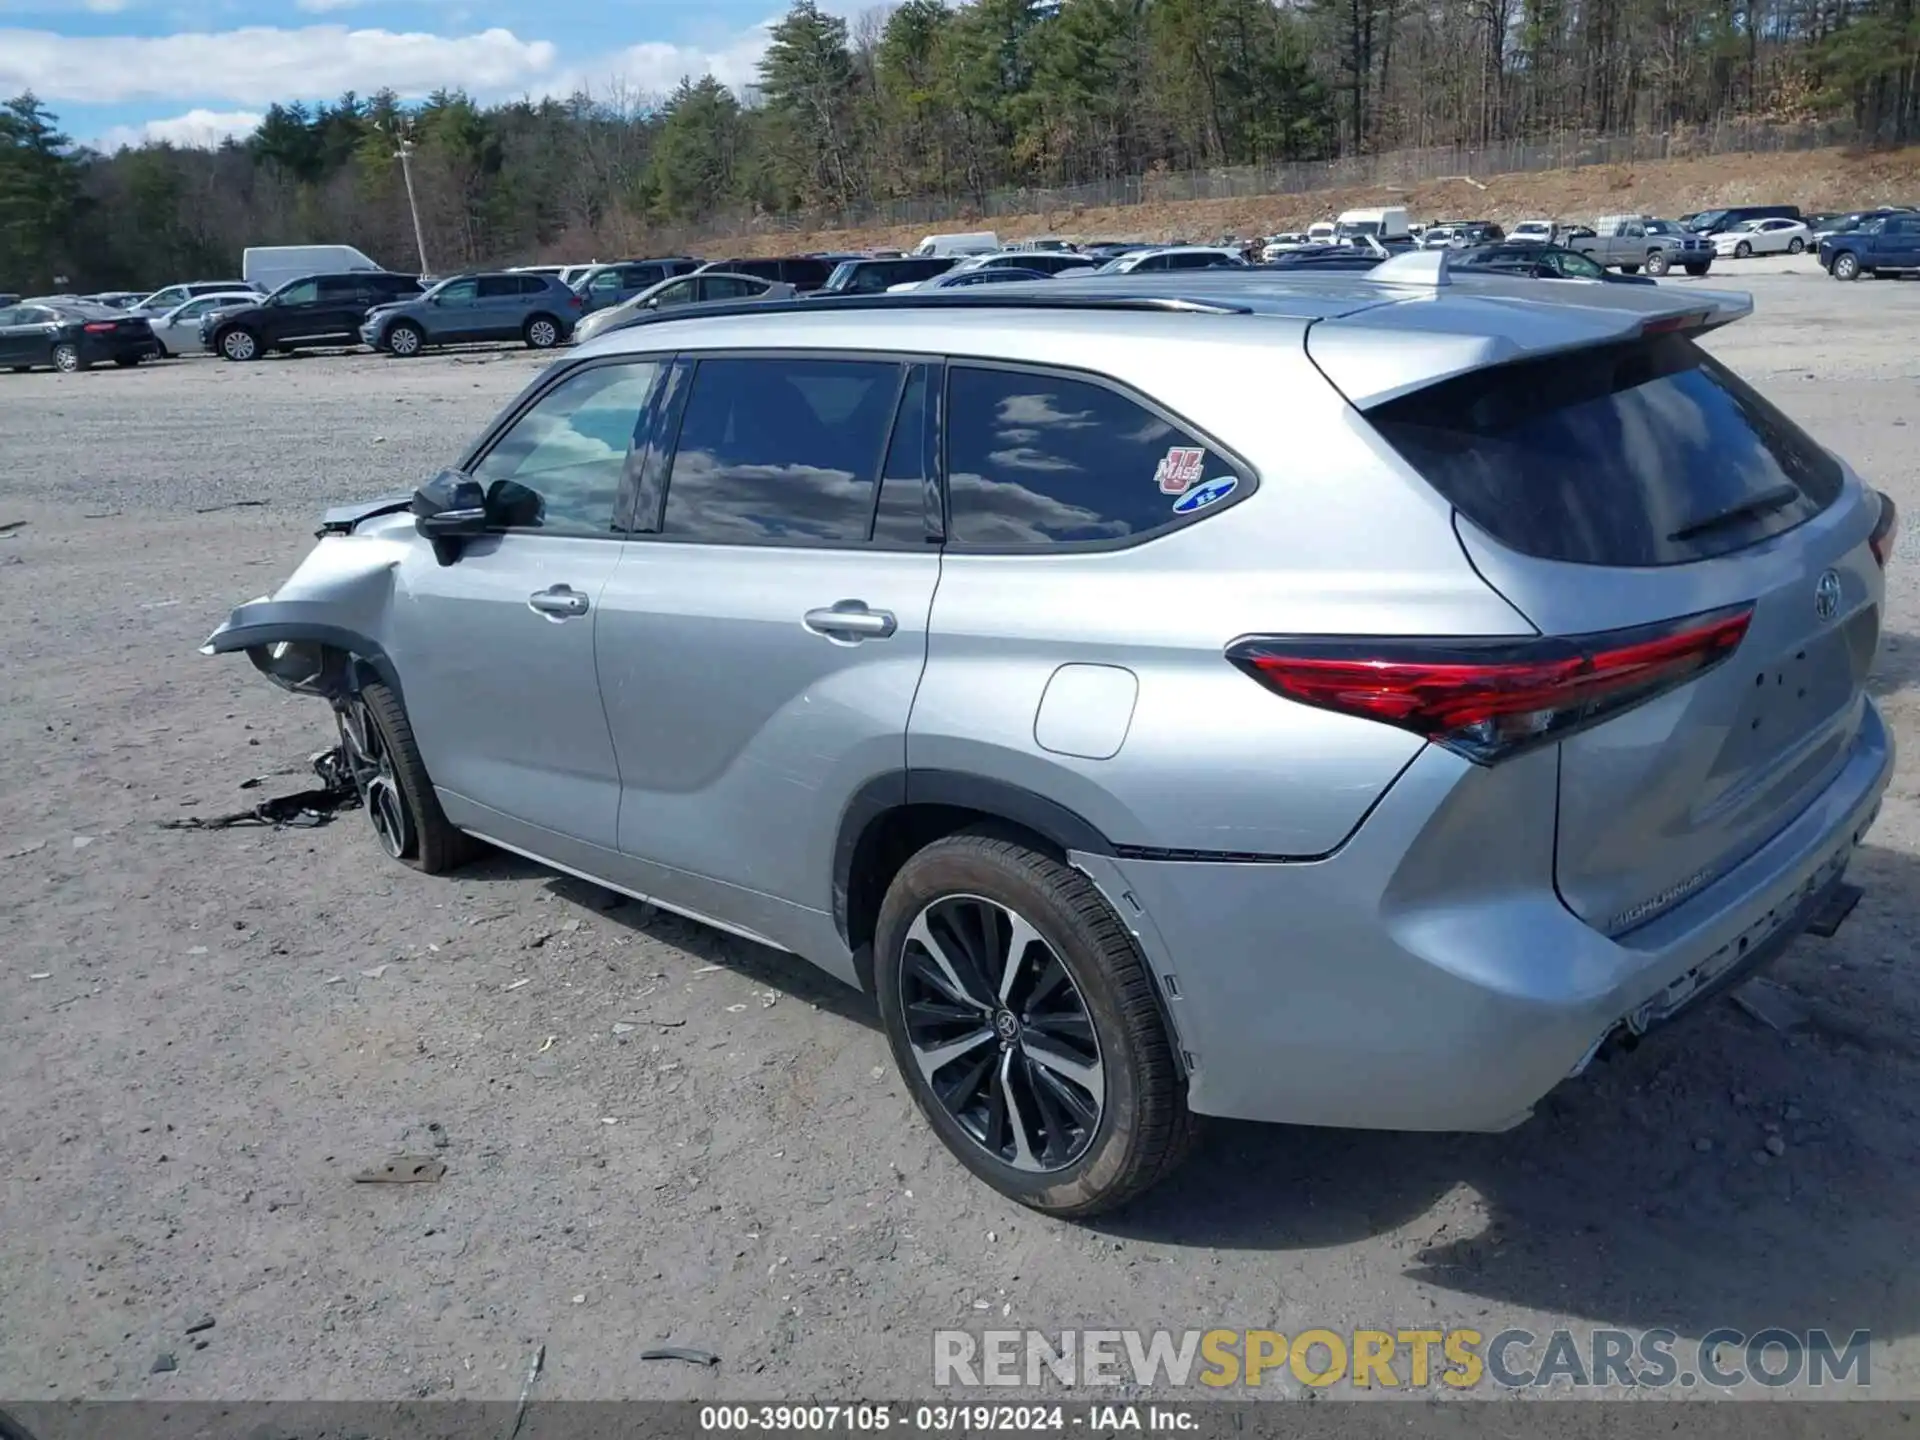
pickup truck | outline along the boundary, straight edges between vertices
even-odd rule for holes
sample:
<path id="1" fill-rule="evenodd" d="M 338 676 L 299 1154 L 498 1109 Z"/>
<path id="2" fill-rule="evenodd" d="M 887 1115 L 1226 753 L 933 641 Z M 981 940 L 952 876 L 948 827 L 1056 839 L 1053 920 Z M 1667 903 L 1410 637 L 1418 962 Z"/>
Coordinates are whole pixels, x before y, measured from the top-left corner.
<path id="1" fill-rule="evenodd" d="M 1855 228 L 1827 235 L 1819 241 L 1819 261 L 1834 279 L 1850 281 L 1894 271 L 1920 270 L 1920 213 L 1892 213 L 1866 219 Z"/>
<path id="2" fill-rule="evenodd" d="M 1691 235 L 1674 222 L 1643 216 L 1604 216 L 1596 222 L 1593 235 L 1568 238 L 1567 245 L 1606 267 L 1616 267 L 1626 274 L 1636 274 L 1643 264 L 1650 275 L 1661 276 L 1678 264 L 1691 276 L 1707 275 L 1714 256 L 1713 244 L 1703 237 Z"/>

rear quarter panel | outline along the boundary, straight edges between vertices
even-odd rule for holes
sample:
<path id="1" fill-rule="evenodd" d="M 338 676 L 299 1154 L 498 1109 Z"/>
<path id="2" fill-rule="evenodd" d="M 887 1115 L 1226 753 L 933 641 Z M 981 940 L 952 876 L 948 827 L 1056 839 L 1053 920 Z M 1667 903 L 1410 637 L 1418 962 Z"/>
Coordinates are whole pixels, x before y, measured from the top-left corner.
<path id="1" fill-rule="evenodd" d="M 1306 358 L 1300 321 L 1182 316 L 1163 326 L 1132 323 L 1090 348 L 1083 335 L 1055 354 L 1036 336 L 1025 359 L 1096 369 L 1144 394 L 1240 456 L 1259 476 L 1255 491 L 1160 539 L 1104 552 L 993 555 L 947 549 L 933 612 L 927 669 L 913 710 L 908 765 L 976 774 L 1035 791 L 1077 812 L 1115 844 L 1146 849 L 1289 857 L 1321 856 L 1339 847 L 1424 743 L 1403 731 L 1298 705 L 1275 696 L 1223 659 L 1226 646 L 1247 634 L 1526 634 L 1532 629 L 1474 573 L 1452 532 L 1447 505 L 1397 472 L 1378 441 Z M 1035 737 L 1041 698 L 1063 664 L 1120 666 L 1137 676 L 1137 695 L 1117 752 L 1098 760 L 1050 752 Z M 1152 473 L 1113 480 L 1153 488 Z"/>

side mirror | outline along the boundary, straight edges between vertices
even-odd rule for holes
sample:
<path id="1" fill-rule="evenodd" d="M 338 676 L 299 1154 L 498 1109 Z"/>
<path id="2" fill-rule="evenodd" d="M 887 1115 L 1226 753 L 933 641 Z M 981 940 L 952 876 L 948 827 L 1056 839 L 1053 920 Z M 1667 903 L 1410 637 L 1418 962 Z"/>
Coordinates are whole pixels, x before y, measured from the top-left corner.
<path id="1" fill-rule="evenodd" d="M 418 533 L 433 542 L 436 557 L 443 566 L 452 564 L 458 557 L 462 540 L 486 533 L 488 518 L 484 490 L 478 482 L 458 471 L 448 469 L 416 489 L 410 506 Z"/>
<path id="2" fill-rule="evenodd" d="M 645 304 L 645 308 L 652 310 L 657 310 L 660 306 L 660 300 L 656 297 L 648 300 Z"/>

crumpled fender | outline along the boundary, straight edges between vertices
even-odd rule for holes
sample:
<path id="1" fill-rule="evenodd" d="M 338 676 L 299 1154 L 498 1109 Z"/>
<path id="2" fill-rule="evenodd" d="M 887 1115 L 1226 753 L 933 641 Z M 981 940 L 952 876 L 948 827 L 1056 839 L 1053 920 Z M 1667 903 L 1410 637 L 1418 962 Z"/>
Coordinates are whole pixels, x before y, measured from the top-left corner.
<path id="1" fill-rule="evenodd" d="M 332 695 L 353 682 L 353 667 L 320 663 L 322 650 L 357 658 L 398 693 L 398 674 L 388 656 L 385 635 L 395 572 L 405 558 L 412 533 L 411 516 L 394 512 L 389 501 L 329 511 L 319 542 L 279 591 L 238 605 L 200 647 L 203 655 L 243 652 L 268 677 L 297 693 Z"/>

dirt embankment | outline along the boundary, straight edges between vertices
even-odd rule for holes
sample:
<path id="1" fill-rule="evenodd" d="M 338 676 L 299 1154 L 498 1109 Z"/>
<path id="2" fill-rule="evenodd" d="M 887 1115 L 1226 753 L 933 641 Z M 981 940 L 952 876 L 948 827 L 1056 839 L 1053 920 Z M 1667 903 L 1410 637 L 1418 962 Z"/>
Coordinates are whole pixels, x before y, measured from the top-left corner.
<path id="1" fill-rule="evenodd" d="M 1855 209 L 1883 203 L 1920 204 L 1920 146 L 1859 155 L 1839 150 L 1725 156 L 1392 185 L 1345 188 L 1286 195 L 1097 208 L 1082 207 L 973 221 L 794 232 L 786 230 L 748 232 L 725 244 L 739 253 L 760 255 L 873 248 L 909 248 L 930 231 L 990 228 L 1007 240 L 1047 234 L 1079 239 L 1210 241 L 1229 234 L 1243 237 L 1300 228 L 1345 209 L 1388 204 L 1404 204 L 1416 219 L 1490 219 L 1506 224 L 1532 216 L 1589 221 L 1601 214 L 1646 213 L 1666 216 L 1739 203 L 1795 203 L 1807 210 Z M 713 254 L 723 242 L 708 240 L 703 248 Z"/>

